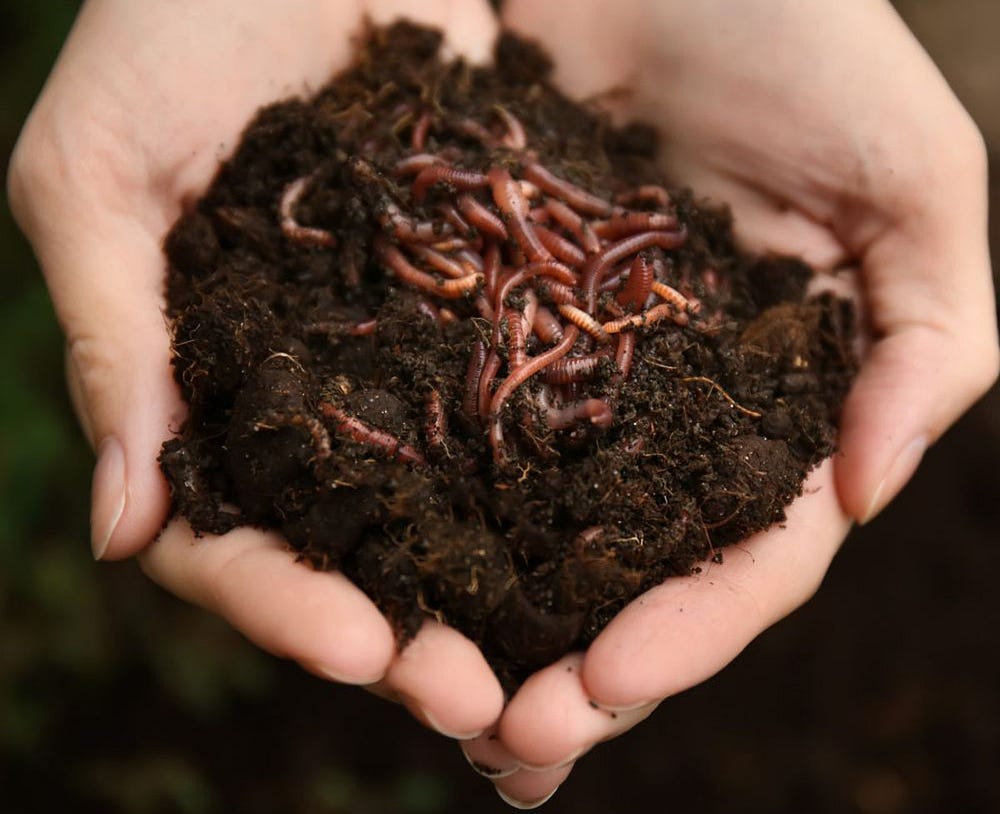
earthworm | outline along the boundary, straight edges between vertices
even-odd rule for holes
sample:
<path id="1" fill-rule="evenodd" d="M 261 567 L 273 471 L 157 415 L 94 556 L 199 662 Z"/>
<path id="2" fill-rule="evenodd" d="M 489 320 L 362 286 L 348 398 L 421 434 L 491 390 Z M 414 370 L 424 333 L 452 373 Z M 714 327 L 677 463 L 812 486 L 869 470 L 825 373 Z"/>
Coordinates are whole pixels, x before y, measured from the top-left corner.
<path id="1" fill-rule="evenodd" d="M 541 295 L 548 298 L 552 302 L 558 304 L 571 304 L 578 307 L 581 304 L 574 291 L 570 286 L 561 283 L 557 281 L 546 278 L 538 283 L 535 287 L 537 292 Z"/>
<path id="2" fill-rule="evenodd" d="M 459 213 L 454 205 L 450 203 L 444 203 L 439 206 L 439 210 L 446 220 L 456 231 L 459 235 L 468 236 L 472 234 L 472 228 Z"/>
<path id="3" fill-rule="evenodd" d="M 629 311 L 638 311 L 645 305 L 653 285 L 653 264 L 641 253 L 635 257 L 631 264 L 627 281 L 616 297 L 617 302 Z"/>
<path id="4" fill-rule="evenodd" d="M 523 365 L 504 379 L 494 394 L 489 404 L 489 417 L 490 421 L 489 440 L 494 452 L 494 457 L 498 462 L 502 456 L 503 433 L 500 418 L 500 413 L 508 398 L 525 382 L 553 362 L 569 353 L 579 334 L 577 327 L 571 324 L 566 330 L 563 339 L 554 347 L 530 359 Z"/>
<path id="5" fill-rule="evenodd" d="M 426 138 L 433 119 L 432 114 L 428 111 L 424 111 L 414 125 L 411 137 L 411 145 L 413 150 L 420 152 L 424 150 L 426 143 Z"/>
<path id="6" fill-rule="evenodd" d="M 434 242 L 453 233 L 453 227 L 447 223 L 428 221 L 418 222 L 402 213 L 397 205 L 390 201 L 385 203 L 383 211 L 379 216 L 379 222 L 385 228 L 391 229 L 393 236 L 398 240 L 405 242 Z"/>
<path id="7" fill-rule="evenodd" d="M 432 248 L 418 245 L 415 249 L 417 255 L 435 269 L 454 279 L 459 279 L 476 273 L 476 270 L 469 271 L 465 268 L 456 260 L 448 257 Z"/>
<path id="8" fill-rule="evenodd" d="M 524 252 L 530 262 L 537 262 L 551 260 L 552 256 L 539 239 L 526 217 L 529 207 L 517 183 L 506 169 L 494 166 L 487 173 L 494 201 L 503 216 L 510 235 Z"/>
<path id="9" fill-rule="evenodd" d="M 382 449 L 391 457 L 421 466 L 426 466 L 427 462 L 423 455 L 417 450 L 390 433 L 373 427 L 327 402 L 320 402 L 319 409 L 323 416 L 336 422 L 336 431 L 349 437 L 358 443 Z"/>
<path id="10" fill-rule="evenodd" d="M 478 409 L 479 415 L 485 417 L 489 410 L 492 396 L 490 389 L 502 362 L 495 348 L 491 348 L 487 355 L 478 385 Z"/>
<path id="11" fill-rule="evenodd" d="M 565 357 L 552 363 L 540 374 L 543 380 L 551 384 L 561 385 L 586 380 L 593 377 L 597 372 L 602 361 L 607 360 L 608 355 L 600 352 L 583 356 Z"/>
<path id="12" fill-rule="evenodd" d="M 559 304 L 558 309 L 559 313 L 565 318 L 599 342 L 604 343 L 609 342 L 610 338 L 602 325 L 591 315 L 579 308 L 571 304 Z"/>
<path id="13" fill-rule="evenodd" d="M 526 165 L 523 170 L 524 177 L 541 188 L 545 193 L 561 200 L 580 212 L 590 215 L 601 216 L 611 215 L 612 206 L 605 200 L 553 174 L 541 164 L 533 162 Z"/>
<path id="14" fill-rule="evenodd" d="M 678 291 L 672 287 L 659 281 L 653 281 L 651 285 L 651 290 L 658 296 L 673 305 L 679 314 L 684 314 L 686 322 L 686 312 L 697 312 L 700 308 L 700 303 L 691 300 L 685 297 Z"/>
<path id="15" fill-rule="evenodd" d="M 509 149 L 520 151 L 526 147 L 527 141 L 525 130 L 521 121 L 501 105 L 498 104 L 493 107 L 494 112 L 500 117 L 508 132 L 500 139 L 500 145 Z"/>
<path id="16" fill-rule="evenodd" d="M 552 278 L 558 283 L 571 286 L 576 280 L 576 275 L 567 267 L 553 260 L 545 261 L 527 264 L 506 279 L 500 284 L 496 299 L 498 307 L 502 305 L 511 291 L 529 279 L 539 276 L 543 276 L 547 279 Z"/>
<path id="17" fill-rule="evenodd" d="M 644 327 L 655 323 L 665 318 L 673 319 L 679 325 L 687 324 L 687 315 L 683 313 L 678 313 L 673 303 L 661 303 L 646 311 L 606 322 L 602 326 L 607 333 L 612 334 L 632 328 Z"/>
<path id="18" fill-rule="evenodd" d="M 428 445 L 437 448 L 443 446 L 446 434 L 447 422 L 441 396 L 437 390 L 433 389 L 428 394 L 425 406 L 426 415 L 425 430 Z"/>
<path id="19" fill-rule="evenodd" d="M 589 420 L 591 424 L 603 428 L 610 427 L 613 422 L 613 411 L 610 404 L 603 399 L 591 398 L 570 404 L 563 408 L 550 407 L 546 414 L 546 420 L 550 428 L 556 430 L 566 429 L 584 420 Z"/>
<path id="20" fill-rule="evenodd" d="M 603 248 L 601 252 L 588 260 L 582 271 L 581 286 L 584 291 L 588 313 L 593 313 L 596 307 L 598 288 L 602 279 L 611 266 L 630 255 L 654 246 L 665 249 L 673 249 L 682 245 L 686 237 L 686 230 L 682 227 L 679 231 L 670 232 L 660 231 L 644 232 L 624 238 Z"/>
<path id="21" fill-rule="evenodd" d="M 574 235 L 586 252 L 591 254 L 599 252 L 601 247 L 599 239 L 593 231 L 588 222 L 584 221 L 579 215 L 563 202 L 555 199 L 548 199 L 545 204 L 546 209 L 554 220 Z"/>
<path id="22" fill-rule="evenodd" d="M 411 187 L 411 194 L 414 201 L 420 204 L 425 198 L 428 190 L 437 183 L 445 183 L 459 190 L 472 190 L 486 187 L 488 183 L 486 176 L 475 171 L 458 169 L 444 164 L 433 164 L 420 171 L 414 180 Z"/>
<path id="23" fill-rule="evenodd" d="M 492 237 L 507 241 L 508 237 L 507 229 L 502 220 L 471 195 L 465 194 L 459 196 L 457 200 L 458 208 L 473 227 Z"/>
<path id="24" fill-rule="evenodd" d="M 466 372 L 465 384 L 462 405 L 463 413 L 470 418 L 476 417 L 479 412 L 479 384 L 482 374 L 486 358 L 486 345 L 481 341 L 476 341 L 473 346 Z"/>
<path id="25" fill-rule="evenodd" d="M 576 245 L 560 235 L 541 225 L 536 225 L 534 229 L 540 241 L 557 259 L 573 267 L 582 266 L 586 260 L 586 253 Z"/>
<path id="26" fill-rule="evenodd" d="M 395 164 L 393 171 L 396 176 L 402 176 L 416 174 L 430 166 L 437 164 L 445 164 L 446 162 L 438 155 L 426 153 L 418 153 L 402 159 Z"/>
<path id="27" fill-rule="evenodd" d="M 641 211 L 615 211 L 608 220 L 592 222 L 591 226 L 599 238 L 613 240 L 646 231 L 660 231 L 676 229 L 678 225 L 678 220 L 676 216 L 662 213 Z"/>
<path id="28" fill-rule="evenodd" d="M 670 203 L 670 196 L 668 191 L 660 185 L 648 184 L 638 186 L 634 189 L 619 194 L 615 196 L 615 202 L 621 204 L 631 204 L 637 202 L 651 202 L 662 208 L 668 207 Z"/>
<path id="29" fill-rule="evenodd" d="M 526 354 L 525 337 L 523 325 L 523 317 L 521 313 L 516 311 L 506 313 L 505 319 L 507 330 L 508 368 L 512 373 L 524 364 L 526 360 Z"/>
<path id="30" fill-rule="evenodd" d="M 533 329 L 535 333 L 543 343 L 548 344 L 560 341 L 563 336 L 563 328 L 562 324 L 554 314 L 545 306 L 539 305 L 536 311 L 533 323 Z"/>
<path id="31" fill-rule="evenodd" d="M 483 275 L 476 273 L 456 279 L 440 280 L 412 265 L 398 248 L 379 237 L 375 245 L 377 253 L 384 264 L 404 283 L 444 298 L 458 298 L 468 294 L 480 286 L 483 280 Z"/>
<path id="32" fill-rule="evenodd" d="M 282 232 L 289 240 L 309 246 L 331 248 L 336 246 L 336 238 L 332 233 L 326 230 L 313 227 L 302 226 L 295 218 L 294 211 L 305 192 L 307 187 L 313 176 L 302 176 L 288 184 L 283 192 L 279 203 L 280 227 Z"/>
<path id="33" fill-rule="evenodd" d="M 629 330 L 623 330 L 618 335 L 618 343 L 615 361 L 623 380 L 628 378 L 633 363 L 636 341 L 636 336 L 634 332 Z"/>

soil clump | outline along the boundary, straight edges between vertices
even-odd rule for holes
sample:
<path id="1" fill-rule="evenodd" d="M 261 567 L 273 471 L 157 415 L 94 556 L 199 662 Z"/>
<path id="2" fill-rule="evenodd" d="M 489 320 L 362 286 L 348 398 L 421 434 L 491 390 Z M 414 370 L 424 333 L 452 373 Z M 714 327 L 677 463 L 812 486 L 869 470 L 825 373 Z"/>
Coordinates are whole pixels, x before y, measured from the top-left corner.
<path id="1" fill-rule="evenodd" d="M 566 99 L 549 84 L 546 55 L 512 36 L 501 37 L 492 70 L 439 59 L 439 33 L 403 23 L 369 32 L 355 63 L 310 100 L 288 100 L 261 110 L 207 192 L 168 234 L 168 314 L 173 324 L 175 376 L 190 407 L 189 420 L 160 455 L 176 507 L 198 533 L 220 534 L 245 523 L 277 529 L 314 568 L 342 570 L 382 608 L 404 644 L 431 615 L 476 640 L 508 689 L 571 649 L 585 647 L 627 602 L 669 576 L 690 573 L 726 546 L 781 520 L 809 470 L 833 452 L 838 412 L 855 370 L 853 308 L 832 296 L 805 297 L 812 271 L 796 259 L 748 256 L 734 245 L 728 213 L 699 205 L 691 193 L 666 187 L 655 164 L 656 134 L 641 125 L 615 129 L 601 113 Z"/>

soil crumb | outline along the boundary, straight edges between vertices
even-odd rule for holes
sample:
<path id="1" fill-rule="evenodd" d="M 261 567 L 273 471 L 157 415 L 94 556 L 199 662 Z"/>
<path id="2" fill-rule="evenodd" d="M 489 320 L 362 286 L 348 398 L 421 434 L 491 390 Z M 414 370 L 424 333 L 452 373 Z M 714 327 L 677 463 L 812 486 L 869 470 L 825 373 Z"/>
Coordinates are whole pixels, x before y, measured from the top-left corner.
<path id="1" fill-rule="evenodd" d="M 735 246 L 728 213 L 700 205 L 691 192 L 672 188 L 656 168 L 656 134 L 644 126 L 615 129 L 600 112 L 571 102 L 551 87 L 547 56 L 522 39 L 502 36 L 492 70 L 439 59 L 440 33 L 402 23 L 369 31 L 354 64 L 310 100 L 290 99 L 260 110 L 207 192 L 174 226 L 166 241 L 175 374 L 191 412 L 180 434 L 164 445 L 160 463 L 173 489 L 174 509 L 201 535 L 248 524 L 277 529 L 313 568 L 342 570 L 383 609 L 404 645 L 428 616 L 449 623 L 478 643 L 508 690 L 571 649 L 584 648 L 629 600 L 670 576 L 688 574 L 730 545 L 781 520 L 809 470 L 833 452 L 839 408 L 855 371 L 853 308 L 832 296 L 805 297 L 812 270 L 793 258 L 748 256 Z"/>

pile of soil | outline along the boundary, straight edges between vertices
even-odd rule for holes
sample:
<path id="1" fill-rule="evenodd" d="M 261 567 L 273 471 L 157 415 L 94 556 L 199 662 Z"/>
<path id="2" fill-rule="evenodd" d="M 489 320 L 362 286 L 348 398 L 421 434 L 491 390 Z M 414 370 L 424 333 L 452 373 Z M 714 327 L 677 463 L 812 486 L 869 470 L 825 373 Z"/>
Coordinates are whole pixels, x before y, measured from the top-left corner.
<path id="1" fill-rule="evenodd" d="M 406 642 L 430 614 L 476 640 L 508 688 L 569 650 L 585 647 L 627 602 L 670 575 L 689 574 L 723 547 L 781 520 L 809 470 L 833 451 L 838 410 L 855 371 L 852 306 L 829 296 L 805 298 L 811 270 L 796 259 L 748 256 L 734 246 L 728 213 L 699 206 L 690 192 L 667 189 L 655 166 L 656 134 L 639 125 L 616 130 L 601 113 L 568 101 L 548 83 L 550 63 L 538 49 L 509 35 L 500 38 L 493 70 L 439 59 L 439 33 L 403 23 L 370 32 L 353 65 L 310 100 L 288 100 L 261 110 L 205 195 L 168 235 L 168 312 L 174 328 L 175 374 L 191 412 L 180 434 L 164 446 L 160 463 L 173 489 L 174 505 L 198 533 L 223 533 L 242 523 L 277 528 L 313 567 L 341 570 L 373 598 Z"/>

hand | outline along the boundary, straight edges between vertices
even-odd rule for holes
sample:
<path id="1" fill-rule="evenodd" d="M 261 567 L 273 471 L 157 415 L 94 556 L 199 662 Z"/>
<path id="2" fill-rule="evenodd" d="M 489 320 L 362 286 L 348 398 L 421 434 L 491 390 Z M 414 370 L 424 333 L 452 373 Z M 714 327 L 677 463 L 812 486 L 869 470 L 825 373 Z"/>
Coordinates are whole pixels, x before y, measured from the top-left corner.
<path id="1" fill-rule="evenodd" d="M 554 791 L 580 753 L 645 718 L 660 699 L 688 688 L 717 672 L 760 632 L 806 600 L 815 591 L 852 518 L 864 522 L 879 512 L 909 479 L 925 449 L 987 388 L 997 375 L 998 349 L 986 231 L 986 157 L 981 137 L 941 77 L 887 3 L 877 0 L 802 4 L 793 0 L 632 2 L 611 7 L 599 0 L 582 0 L 567 14 L 563 3 L 509 0 L 504 7 L 504 23 L 543 44 L 555 58 L 557 83 L 574 98 L 603 97 L 617 118 L 653 123 L 664 136 L 664 166 L 671 180 L 733 207 L 738 235 L 749 248 L 797 254 L 824 271 L 856 264 L 871 344 L 843 411 L 839 455 L 814 473 L 803 497 L 789 509 L 789 522 L 726 551 L 723 566 L 709 565 L 700 576 L 670 580 L 629 605 L 583 655 L 570 656 L 533 676 L 511 701 L 493 735 L 463 745 L 470 760 L 499 770 L 498 789 L 510 799 L 536 803 Z"/>
<path id="2" fill-rule="evenodd" d="M 92 0 L 86 4 L 17 145 L 8 176 L 12 209 L 36 250 L 67 340 L 67 373 L 79 417 L 99 457 L 94 476 L 92 526 L 95 557 L 117 559 L 137 554 L 148 575 L 178 595 L 216 611 L 264 649 L 296 660 L 319 675 L 355 684 L 379 683 L 376 690 L 402 698 L 422 721 L 451 734 L 471 735 L 496 719 L 504 702 L 499 685 L 473 644 L 448 628 L 429 624 L 400 657 L 389 626 L 373 604 L 343 576 L 304 569 L 277 536 L 243 528 L 212 542 L 196 542 L 184 521 L 174 521 L 152 545 L 165 519 L 170 497 L 156 462 L 161 443 L 183 422 L 184 409 L 171 375 L 169 334 L 163 316 L 164 272 L 163 237 L 185 204 L 201 194 L 259 105 L 316 88 L 351 60 L 350 37 L 360 32 L 363 15 L 384 24 L 402 13 L 444 29 L 452 48 L 479 62 L 489 58 L 496 25 L 487 4 L 430 0 L 418 5 L 390 0 L 344 3 L 310 0 L 243 3 L 207 0 L 166 3 Z"/>

